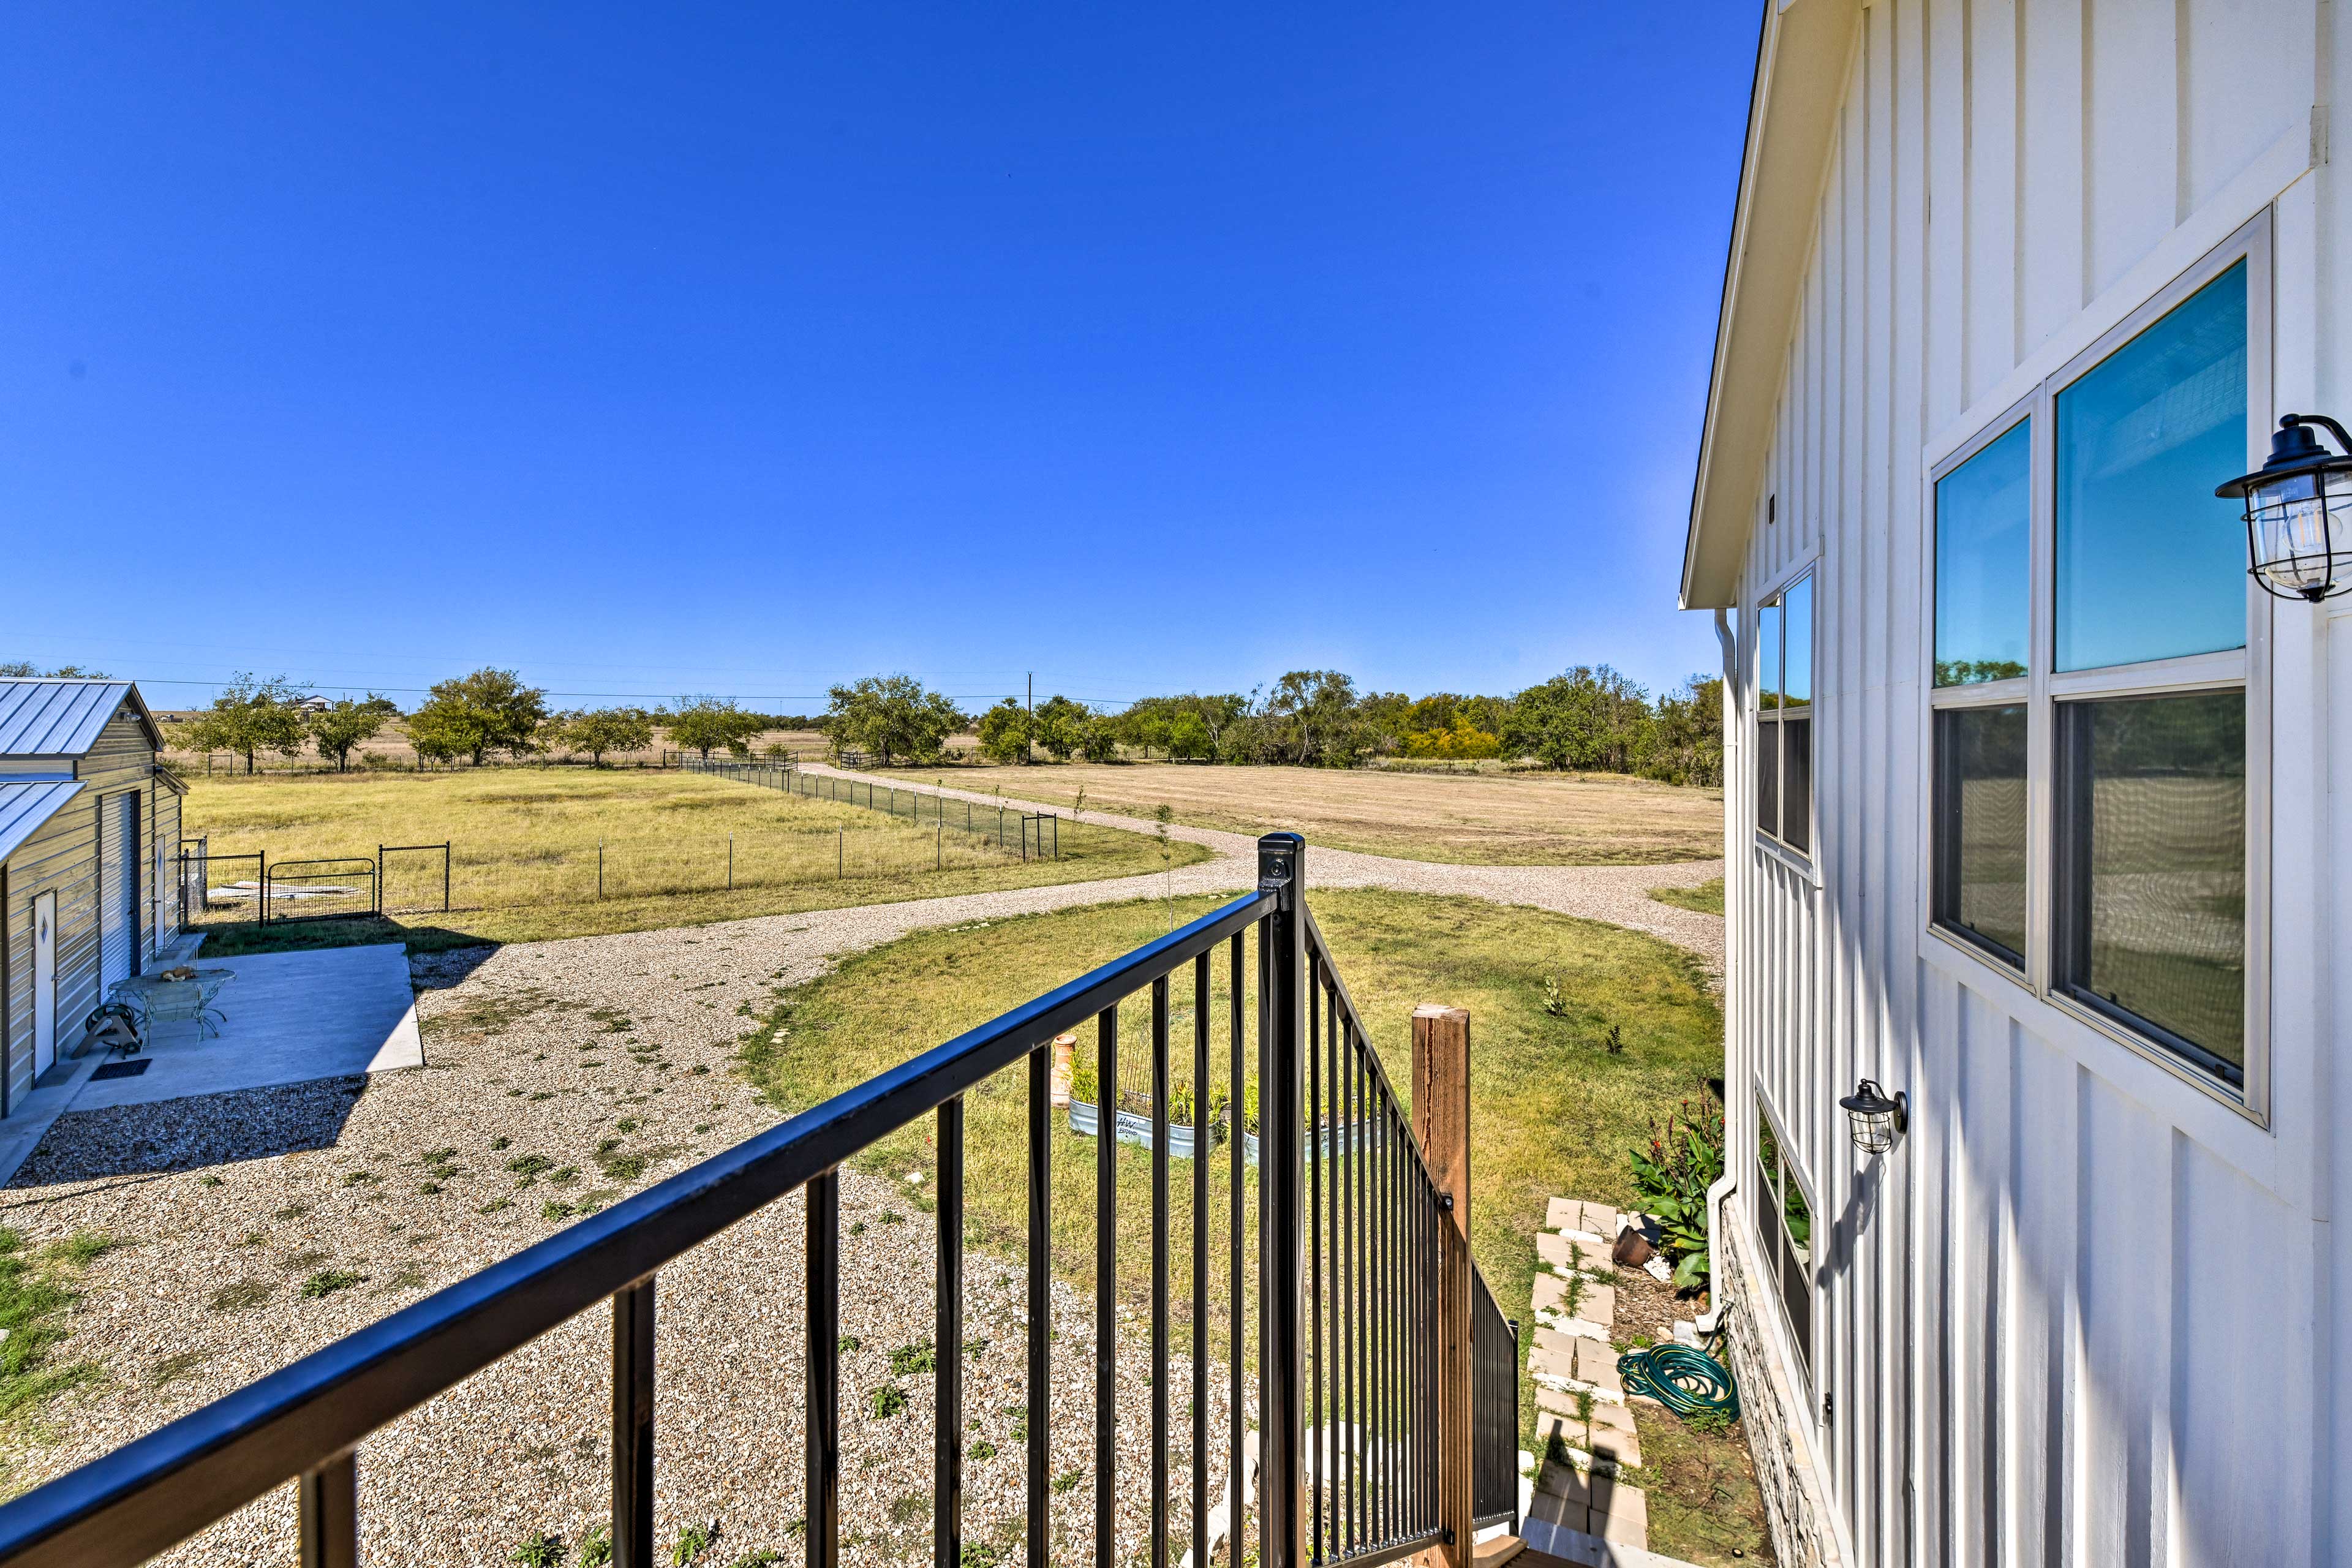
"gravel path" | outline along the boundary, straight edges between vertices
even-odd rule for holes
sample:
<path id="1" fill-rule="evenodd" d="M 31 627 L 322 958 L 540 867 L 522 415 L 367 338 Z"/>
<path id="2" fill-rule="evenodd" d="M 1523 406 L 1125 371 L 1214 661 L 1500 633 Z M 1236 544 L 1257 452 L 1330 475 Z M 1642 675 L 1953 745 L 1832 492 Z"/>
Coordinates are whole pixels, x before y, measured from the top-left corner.
<path id="1" fill-rule="evenodd" d="M 1171 825 L 1171 837 L 1209 846 L 1218 858 L 1171 873 L 425 956 L 413 960 L 427 1061 L 425 1070 L 63 1116 L 0 1198 L 0 1219 L 36 1244 L 100 1230 L 126 1243 L 86 1266 L 58 1356 L 95 1363 L 102 1377 L 47 1408 L 39 1426 L 0 1428 L 0 1462 L 11 1490 L 64 1472 L 550 1235 L 589 1205 L 609 1204 L 773 1123 L 773 1114 L 733 1071 L 746 1016 L 840 956 L 934 926 L 1146 896 L 1236 889 L 1255 879 L 1255 843 L 1244 836 Z M 801 1502 L 802 1205 L 796 1194 L 719 1237 L 664 1273 L 657 1377 L 657 1522 L 665 1551 L 684 1524 L 718 1520 L 719 1545 L 698 1562 L 718 1568 L 771 1548 L 795 1562 Z M 497 1563 L 538 1531 L 576 1546 L 607 1507 L 609 1327 L 602 1309 L 585 1314 L 378 1433 L 362 1450 L 363 1552 L 377 1564 Z M 933 1240 L 929 1217 L 899 1181 L 851 1171 L 844 1174 L 843 1329 L 859 1342 L 845 1358 L 845 1536 L 856 1562 L 928 1553 L 932 1445 L 929 1377 L 890 1375 L 890 1352 L 930 1338 Z M 1648 900 L 1648 887 L 1695 884 L 1720 873 L 1720 861 L 1641 868 L 1461 868 L 1309 847 L 1308 884 L 1465 894 L 1625 924 L 1680 943 L 1720 973 L 1722 921 Z M 972 1254 L 967 1272 L 969 1539 L 986 1547 L 1019 1531 L 1022 1466 L 1013 1412 L 1024 1391 L 1022 1280 L 1005 1260 Z M 1055 1305 L 1056 1558 L 1093 1559 L 1091 1304 L 1061 1292 Z M 291 1491 L 281 1489 L 159 1561 L 222 1567 L 283 1561 L 292 1531 Z M 1137 1374 L 1119 1388 L 1121 1553 L 1141 1542 L 1148 1501 L 1149 1389 Z M 904 1410 L 877 1416 L 870 1397 L 887 1381 L 908 1395 Z M 1146 1340 L 1123 1332 L 1122 1367 L 1143 1365 Z M 1178 1356 L 1172 1408 L 1186 1410 L 1188 1369 Z M 1210 1389 L 1213 1430 L 1225 1420 L 1220 1373 Z M 1094 818 L 1149 834 L 1156 823 Z"/>

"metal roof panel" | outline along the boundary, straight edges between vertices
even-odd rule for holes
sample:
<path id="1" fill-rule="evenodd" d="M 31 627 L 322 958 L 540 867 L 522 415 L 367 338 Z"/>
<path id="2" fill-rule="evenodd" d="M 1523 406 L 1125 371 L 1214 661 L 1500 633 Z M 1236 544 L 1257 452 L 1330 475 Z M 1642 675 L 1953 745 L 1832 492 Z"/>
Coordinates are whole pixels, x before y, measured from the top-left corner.
<path id="1" fill-rule="evenodd" d="M 85 787 L 83 782 L 68 778 L 48 781 L 0 783 L 0 861 L 4 861 L 60 808 Z"/>
<path id="2" fill-rule="evenodd" d="M 79 756 L 89 752 L 118 709 L 128 700 L 153 735 L 153 724 L 131 681 L 37 679 L 0 680 L 0 756 Z"/>

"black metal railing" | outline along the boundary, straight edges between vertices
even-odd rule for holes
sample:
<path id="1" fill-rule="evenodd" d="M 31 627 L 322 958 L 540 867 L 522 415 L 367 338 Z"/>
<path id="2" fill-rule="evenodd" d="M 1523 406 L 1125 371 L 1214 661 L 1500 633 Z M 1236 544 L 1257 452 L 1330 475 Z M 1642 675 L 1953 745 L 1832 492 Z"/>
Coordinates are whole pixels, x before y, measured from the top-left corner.
<path id="1" fill-rule="evenodd" d="M 1236 1090 L 1254 1065 L 1261 1091 L 1258 1170 L 1246 1176 L 1243 1138 L 1232 1139 L 1224 1334 L 1214 1334 L 1209 1226 L 1192 1226 L 1189 1473 L 1182 1511 L 1194 1564 L 1255 1560 L 1267 1568 L 1387 1563 L 1438 1538 L 1435 1437 L 1439 1402 L 1461 1395 L 1438 1383 L 1432 1271 L 1442 1210 L 1405 1117 L 1301 897 L 1302 840 L 1286 833 L 1261 839 L 1258 888 L 1208 914 L 0 1508 L 0 1563 L 11 1568 L 138 1564 L 293 1479 L 304 1568 L 350 1568 L 358 1562 L 359 1447 L 373 1433 L 602 1300 L 612 1304 L 612 1559 L 614 1568 L 653 1564 L 657 1272 L 719 1233 L 797 1190 L 805 1192 L 804 1562 L 818 1568 L 841 1562 L 840 1166 L 919 1118 L 935 1116 L 938 1153 L 934 1563 L 961 1563 L 965 1095 L 1015 1065 L 1027 1064 L 1026 1563 L 1066 1560 L 1049 1534 L 1052 1300 L 1050 1057 L 1055 1036 L 1093 1017 L 1104 1103 L 1118 1103 L 1120 1003 L 1149 991 L 1154 1140 L 1150 1161 L 1150 1504 L 1146 1562 L 1168 1568 L 1180 1505 L 1171 1471 L 1171 993 L 1191 972 L 1192 1082 L 1204 1090 L 1216 1029 L 1213 965 L 1226 969 L 1223 1045 Z M 1116 1424 L 1121 1370 L 1117 1138 L 1096 1144 L 1095 1560 L 1119 1563 Z M 1210 1432 L 1211 1351 L 1223 1349 L 1229 1385 L 1224 1432 Z M 1209 1211 L 1208 1158 L 1191 1170 L 1192 1215 Z M 1210 1095 L 1192 1095 L 1197 1149 L 1209 1151 Z M 1255 1009 L 1244 983 L 1246 939 L 1256 932 Z M 1212 1454 L 1224 1460 L 1222 1506 L 1211 1507 Z M 1245 1192 L 1255 1189 L 1255 1237 L 1245 1233 Z M 1253 1063 L 1244 1014 L 1255 1012 Z"/>
<path id="2" fill-rule="evenodd" d="M 1473 1453 L 1472 1472 L 1474 1524 L 1477 1529 L 1508 1521 L 1516 1527 L 1518 1505 L 1517 1443 L 1519 1428 L 1518 1394 L 1520 1384 L 1519 1324 L 1505 1318 L 1497 1302 L 1474 1267 L 1472 1340 L 1473 1371 Z"/>

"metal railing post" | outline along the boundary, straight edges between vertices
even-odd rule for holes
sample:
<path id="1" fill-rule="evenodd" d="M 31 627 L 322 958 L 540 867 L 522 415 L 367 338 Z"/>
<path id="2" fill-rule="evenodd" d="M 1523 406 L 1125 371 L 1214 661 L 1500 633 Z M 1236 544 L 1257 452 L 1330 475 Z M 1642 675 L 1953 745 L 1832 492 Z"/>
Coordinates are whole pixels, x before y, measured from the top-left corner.
<path id="1" fill-rule="evenodd" d="M 654 1461 L 656 1276 L 648 1276 L 612 1297 L 612 1415 L 613 1466 L 611 1540 L 613 1568 L 654 1568 Z"/>
<path id="2" fill-rule="evenodd" d="M 1259 889 L 1277 893 L 1279 903 L 1260 928 L 1263 951 L 1260 1006 L 1261 1470 L 1259 1496 L 1262 1563 L 1267 1568 L 1298 1568 L 1305 1563 L 1304 1473 L 1305 1414 L 1302 1345 L 1304 1117 L 1302 1078 L 1306 1005 L 1306 926 L 1303 889 L 1304 839 L 1296 834 L 1276 833 L 1259 839 Z"/>
<path id="3" fill-rule="evenodd" d="M 301 1568 L 357 1568 L 356 1450 L 348 1450 L 317 1468 L 304 1473 L 298 1482 L 298 1560 Z"/>

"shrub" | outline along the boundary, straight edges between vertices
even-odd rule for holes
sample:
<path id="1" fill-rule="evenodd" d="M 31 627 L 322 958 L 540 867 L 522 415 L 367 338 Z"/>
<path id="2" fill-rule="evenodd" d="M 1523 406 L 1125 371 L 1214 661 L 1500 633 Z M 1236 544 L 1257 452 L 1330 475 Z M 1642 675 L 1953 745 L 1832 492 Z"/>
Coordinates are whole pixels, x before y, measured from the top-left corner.
<path id="1" fill-rule="evenodd" d="M 1706 1284 L 1710 1271 L 1706 1222 L 1706 1193 L 1725 1169 L 1723 1111 L 1710 1100 L 1685 1099 L 1662 1127 L 1653 1119 L 1648 1143 L 1631 1152 L 1633 1179 L 1645 1208 L 1660 1219 L 1664 1231 L 1664 1252 L 1675 1262 L 1675 1284 L 1685 1289 Z"/>

